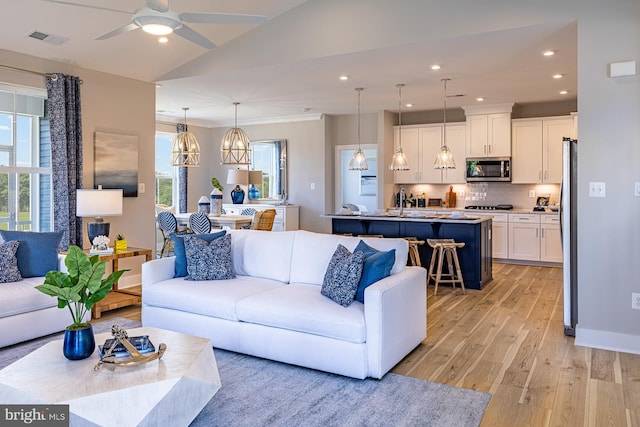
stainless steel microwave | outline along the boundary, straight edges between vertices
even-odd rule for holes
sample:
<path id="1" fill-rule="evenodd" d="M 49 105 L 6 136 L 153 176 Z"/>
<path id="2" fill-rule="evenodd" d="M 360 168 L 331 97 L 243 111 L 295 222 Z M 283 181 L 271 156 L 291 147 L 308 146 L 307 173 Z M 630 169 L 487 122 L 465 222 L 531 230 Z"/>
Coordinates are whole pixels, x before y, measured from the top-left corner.
<path id="1" fill-rule="evenodd" d="M 491 158 L 483 157 L 481 158 L 466 158 L 466 182 L 500 181 L 511 181 L 511 157 L 495 157 Z"/>

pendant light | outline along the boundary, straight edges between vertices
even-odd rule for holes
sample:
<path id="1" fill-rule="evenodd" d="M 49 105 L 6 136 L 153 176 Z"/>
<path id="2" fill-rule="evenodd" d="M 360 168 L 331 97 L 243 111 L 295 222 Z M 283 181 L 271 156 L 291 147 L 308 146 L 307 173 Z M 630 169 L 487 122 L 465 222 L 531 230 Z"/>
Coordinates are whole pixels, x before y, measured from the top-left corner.
<path id="1" fill-rule="evenodd" d="M 365 156 L 360 146 L 361 141 L 360 120 L 360 95 L 363 88 L 359 87 L 354 89 L 358 92 L 358 104 L 357 117 L 358 139 L 358 149 L 354 153 L 348 166 L 349 170 L 368 170 L 368 164 Z"/>
<path id="2" fill-rule="evenodd" d="M 221 164 L 228 164 L 239 165 L 250 164 L 250 141 L 248 136 L 244 130 L 237 127 L 237 107 L 240 102 L 234 102 L 235 110 L 235 122 L 234 127 L 228 130 L 225 134 L 222 140 L 220 149 L 221 153 Z"/>
<path id="3" fill-rule="evenodd" d="M 194 135 L 187 131 L 186 117 L 186 113 L 189 108 L 183 107 L 185 117 L 183 130 L 175 135 L 172 140 L 172 166 L 184 166 L 188 167 L 193 166 L 199 166 L 200 158 L 200 152 L 199 145 Z"/>
<path id="4" fill-rule="evenodd" d="M 434 162 L 434 169 L 441 169 L 445 170 L 450 169 L 455 169 L 455 164 L 452 153 L 449 149 L 446 144 L 446 104 L 447 94 L 446 90 L 447 82 L 451 79 L 440 79 L 444 84 L 444 111 L 443 134 L 443 142 Z"/>
<path id="5" fill-rule="evenodd" d="M 398 132 L 398 148 L 393 157 L 389 169 L 393 171 L 404 171 L 409 170 L 406 157 L 403 151 L 402 146 L 402 120 L 401 109 L 402 103 L 401 94 L 402 88 L 406 85 L 402 84 L 397 84 L 396 86 L 398 89 L 399 96 L 398 101 L 399 123 Z"/>

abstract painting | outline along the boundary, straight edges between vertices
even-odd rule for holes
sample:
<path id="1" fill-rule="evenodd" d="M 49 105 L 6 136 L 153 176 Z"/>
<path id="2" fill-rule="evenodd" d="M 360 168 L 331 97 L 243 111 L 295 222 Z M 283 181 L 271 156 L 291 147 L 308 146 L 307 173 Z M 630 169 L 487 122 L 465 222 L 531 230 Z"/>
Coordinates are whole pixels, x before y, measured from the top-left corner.
<path id="1" fill-rule="evenodd" d="M 99 184 L 104 189 L 123 189 L 123 197 L 137 197 L 138 183 L 138 136 L 132 135 L 103 132 L 95 132 L 94 149 L 94 188 L 98 188 Z"/>

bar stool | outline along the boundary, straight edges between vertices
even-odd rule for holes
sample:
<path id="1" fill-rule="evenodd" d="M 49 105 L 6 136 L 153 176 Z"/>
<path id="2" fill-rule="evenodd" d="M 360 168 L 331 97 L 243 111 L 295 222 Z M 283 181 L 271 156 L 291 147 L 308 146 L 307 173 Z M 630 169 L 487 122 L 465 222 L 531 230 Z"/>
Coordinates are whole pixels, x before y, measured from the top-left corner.
<path id="1" fill-rule="evenodd" d="M 415 237 L 405 237 L 409 244 L 409 260 L 412 266 L 422 266 L 420 257 L 418 249 L 418 246 L 422 245 L 425 243 L 423 240 L 419 240 Z"/>
<path id="2" fill-rule="evenodd" d="M 465 242 L 457 242 L 453 239 L 426 239 L 429 246 L 433 248 L 427 280 L 427 286 L 432 278 L 435 282 L 434 297 L 437 293 L 439 283 L 452 283 L 454 290 L 456 282 L 460 284 L 463 294 L 465 294 L 465 287 L 457 253 L 457 248 L 461 248 L 465 246 Z M 443 260 L 446 256 L 447 260 L 448 268 L 448 274 L 442 272 Z M 435 275 L 433 272 L 436 256 L 438 257 L 438 262 Z M 449 279 L 442 279 L 442 276 L 447 276 Z"/>

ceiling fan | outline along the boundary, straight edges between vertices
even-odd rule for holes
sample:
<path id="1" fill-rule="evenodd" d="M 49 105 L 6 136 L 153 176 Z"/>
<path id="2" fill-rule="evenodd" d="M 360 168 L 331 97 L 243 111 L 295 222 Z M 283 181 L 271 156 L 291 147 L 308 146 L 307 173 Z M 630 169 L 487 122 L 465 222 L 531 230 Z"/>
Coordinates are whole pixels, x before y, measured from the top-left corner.
<path id="1" fill-rule="evenodd" d="M 82 4 L 59 0 L 43 0 L 48 2 L 72 6 L 82 7 L 132 15 L 130 23 L 97 37 L 96 40 L 104 40 L 140 28 L 151 34 L 162 35 L 173 33 L 207 49 L 215 48 L 217 46 L 202 35 L 185 24 L 187 23 L 230 24 L 239 23 L 260 24 L 266 22 L 266 16 L 260 15 L 237 14 L 229 13 L 189 12 L 178 14 L 169 8 L 169 0 L 146 0 L 146 6 L 133 12 L 105 7 Z"/>

